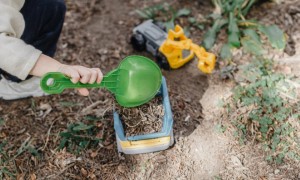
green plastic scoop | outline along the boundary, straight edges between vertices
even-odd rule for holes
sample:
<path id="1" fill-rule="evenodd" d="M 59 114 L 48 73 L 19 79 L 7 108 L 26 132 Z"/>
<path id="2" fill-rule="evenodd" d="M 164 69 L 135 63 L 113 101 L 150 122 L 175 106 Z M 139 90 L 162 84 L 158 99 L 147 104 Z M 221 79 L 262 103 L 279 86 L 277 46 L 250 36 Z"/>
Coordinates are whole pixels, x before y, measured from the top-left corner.
<path id="1" fill-rule="evenodd" d="M 156 63 L 145 57 L 141 56 L 129 56 L 122 60 L 118 68 L 111 71 L 105 76 L 100 84 L 95 83 L 93 84 L 84 84 L 79 82 L 75 84 L 71 82 L 70 78 L 61 73 L 55 72 L 51 72 L 44 75 L 41 79 L 40 85 L 43 91 L 49 94 L 57 94 L 62 93 L 64 89 L 71 88 L 88 88 L 103 87 L 107 88 L 110 92 L 114 94 L 118 103 L 122 106 L 127 107 L 133 107 L 141 105 L 149 101 L 156 95 L 160 88 L 162 79 L 162 75 L 160 69 Z"/>

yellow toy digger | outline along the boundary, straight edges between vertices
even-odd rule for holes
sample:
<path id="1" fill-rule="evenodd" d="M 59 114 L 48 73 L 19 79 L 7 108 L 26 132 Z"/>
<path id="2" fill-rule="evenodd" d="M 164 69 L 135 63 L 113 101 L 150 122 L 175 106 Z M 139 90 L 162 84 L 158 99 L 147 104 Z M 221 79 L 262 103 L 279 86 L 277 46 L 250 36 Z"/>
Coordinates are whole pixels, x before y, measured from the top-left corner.
<path id="1" fill-rule="evenodd" d="M 215 55 L 206 51 L 203 47 L 193 43 L 191 39 L 189 39 L 185 36 L 182 28 L 177 24 L 174 30 L 170 30 L 167 34 L 163 25 L 157 22 L 153 22 L 153 20 L 148 20 L 134 28 L 133 32 L 133 36 L 131 38 L 131 42 L 134 48 L 135 49 L 141 51 L 145 50 L 149 52 L 156 57 L 158 63 L 162 68 L 167 69 L 175 69 L 179 68 L 191 60 L 196 56 L 198 60 L 198 69 L 205 73 L 210 73 L 214 70 L 216 59 Z"/>

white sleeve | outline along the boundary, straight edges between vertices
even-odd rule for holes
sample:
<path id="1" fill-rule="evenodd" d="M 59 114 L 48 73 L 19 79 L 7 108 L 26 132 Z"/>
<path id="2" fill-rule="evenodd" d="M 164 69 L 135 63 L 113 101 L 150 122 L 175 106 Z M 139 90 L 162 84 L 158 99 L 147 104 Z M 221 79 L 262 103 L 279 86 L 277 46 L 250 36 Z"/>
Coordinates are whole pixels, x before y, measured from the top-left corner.
<path id="1" fill-rule="evenodd" d="M 24 0 L 0 0 L 0 68 L 9 73 L 23 80 L 29 75 L 29 73 L 34 66 L 37 60 L 42 52 L 36 49 L 32 46 L 27 44 L 22 40 L 20 38 L 24 30 L 25 25 L 23 16 L 19 11 L 24 4 Z"/>

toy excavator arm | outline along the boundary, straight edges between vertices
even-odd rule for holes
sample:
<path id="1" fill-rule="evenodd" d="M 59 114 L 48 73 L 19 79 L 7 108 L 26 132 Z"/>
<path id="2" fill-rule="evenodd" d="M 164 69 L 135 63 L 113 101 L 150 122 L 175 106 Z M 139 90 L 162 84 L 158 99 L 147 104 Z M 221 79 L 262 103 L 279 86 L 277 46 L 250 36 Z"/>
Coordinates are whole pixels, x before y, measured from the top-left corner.
<path id="1" fill-rule="evenodd" d="M 195 54 L 198 59 L 198 69 L 205 73 L 211 73 L 213 70 L 215 66 L 216 58 L 214 54 L 207 52 L 204 48 L 197 45 L 192 42 L 192 40 L 187 38 L 184 34 L 184 32 L 182 28 L 178 25 L 177 24 L 174 30 L 169 30 L 168 36 L 166 40 L 164 42 L 159 49 L 159 51 L 163 53 L 168 60 L 168 62 L 171 68 L 176 69 L 182 66 L 192 59 Z M 183 50 L 188 50 L 189 52 L 188 56 L 184 57 L 183 56 Z"/>
<path id="2" fill-rule="evenodd" d="M 191 51 L 193 51 L 198 59 L 198 69 L 205 73 L 212 73 L 212 72 L 214 69 L 216 61 L 216 56 L 214 54 L 207 52 L 204 48 L 192 43 L 191 46 Z"/>

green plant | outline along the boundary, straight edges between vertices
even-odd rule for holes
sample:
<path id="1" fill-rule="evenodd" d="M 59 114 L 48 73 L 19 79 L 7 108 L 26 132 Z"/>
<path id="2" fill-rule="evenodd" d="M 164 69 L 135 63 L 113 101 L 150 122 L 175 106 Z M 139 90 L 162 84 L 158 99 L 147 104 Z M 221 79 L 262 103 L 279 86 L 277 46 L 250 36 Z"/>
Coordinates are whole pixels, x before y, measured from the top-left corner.
<path id="1" fill-rule="evenodd" d="M 97 137 L 98 132 L 102 131 L 96 126 L 96 122 L 100 119 L 94 117 L 88 116 L 84 119 L 86 119 L 89 121 L 86 123 L 81 122 L 68 125 L 68 127 L 66 131 L 60 133 L 59 135 L 61 136 L 61 140 L 60 144 L 58 148 L 62 149 L 66 147 L 68 151 L 78 153 L 86 148 L 98 145 L 99 142 L 102 142 L 102 137 Z"/>
<path id="2" fill-rule="evenodd" d="M 32 140 L 29 139 L 31 138 L 27 138 L 21 145 L 18 149 L 15 155 L 11 156 L 7 153 L 13 147 L 5 147 L 8 145 L 8 141 L 5 140 L 0 143 L 0 179 L 4 179 L 8 177 L 13 178 L 15 178 L 17 170 L 17 168 L 14 162 L 16 158 L 22 154 L 27 151 L 28 152 L 32 154 L 34 156 L 38 156 L 39 154 L 38 152 L 33 145 L 31 145 Z"/>
<path id="3" fill-rule="evenodd" d="M 208 50 L 212 48 L 215 43 L 218 34 L 221 29 L 226 29 L 228 37 L 227 39 L 227 43 L 223 45 L 220 54 L 221 58 L 227 60 L 232 58 L 231 49 L 243 47 L 244 51 L 256 55 L 262 55 L 266 53 L 262 47 L 264 44 L 261 39 L 260 35 L 265 35 L 268 39 L 273 48 L 284 50 L 286 42 L 284 34 L 276 25 L 263 25 L 255 20 L 247 20 L 246 17 L 249 11 L 254 4 L 258 0 L 212 0 L 215 7 L 215 12 L 208 16 L 213 20 L 212 27 L 205 33 L 203 42 L 203 46 Z"/>
<path id="4" fill-rule="evenodd" d="M 6 123 L 5 122 L 3 118 L 0 118 L 0 126 L 2 126 Z"/>
<path id="5" fill-rule="evenodd" d="M 140 10 L 136 10 L 136 12 L 141 18 L 146 19 L 151 19 L 156 20 L 160 12 L 164 18 L 165 16 L 166 18 L 164 25 L 166 26 L 167 30 L 172 29 L 174 29 L 175 24 L 175 20 L 180 17 L 184 16 L 188 16 L 191 12 L 190 10 L 186 8 L 181 8 L 183 9 L 176 10 L 171 6 L 167 3 L 163 3 L 163 4 L 156 5 L 144 8 L 145 9 Z M 198 25 L 199 27 L 201 26 L 197 24 L 195 20 L 194 23 Z"/>
<path id="6" fill-rule="evenodd" d="M 289 82 L 285 76 L 273 72 L 273 63 L 271 60 L 259 58 L 255 60 L 250 64 L 243 67 L 242 69 L 245 74 L 240 80 L 240 84 L 234 88 L 233 95 L 233 101 L 230 107 L 235 109 L 237 113 L 229 112 L 235 117 L 232 122 L 239 130 L 239 135 L 241 142 L 251 141 L 255 140 L 262 143 L 268 155 L 267 160 L 272 162 L 281 163 L 285 157 L 300 160 L 300 144 L 298 143 L 294 134 L 295 126 L 300 127 L 300 123 L 298 119 L 300 111 L 298 104 L 290 101 L 294 94 L 286 94 L 287 92 L 283 89 L 291 89 Z"/>

